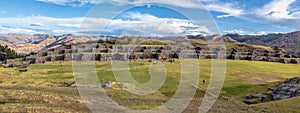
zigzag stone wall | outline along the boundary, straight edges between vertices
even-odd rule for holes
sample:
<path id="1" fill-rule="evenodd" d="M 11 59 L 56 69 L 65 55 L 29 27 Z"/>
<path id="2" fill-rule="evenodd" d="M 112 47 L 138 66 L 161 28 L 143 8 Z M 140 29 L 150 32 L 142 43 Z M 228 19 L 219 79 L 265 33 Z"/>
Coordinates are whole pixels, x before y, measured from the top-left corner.
<path id="1" fill-rule="evenodd" d="M 192 58 L 205 59 L 203 58 L 213 59 L 224 58 L 234 60 L 241 60 L 262 61 L 275 62 L 288 63 L 299 64 L 300 60 L 297 56 L 293 55 L 281 50 L 277 49 L 272 51 L 259 48 L 239 47 L 227 49 L 225 54 L 220 54 L 221 50 L 211 51 L 207 50 L 207 48 L 199 47 L 190 48 L 187 50 L 183 50 L 179 53 L 180 50 L 172 50 L 167 46 L 163 45 L 159 46 L 140 46 L 136 47 L 130 46 L 116 46 L 101 44 L 80 44 L 82 45 L 63 46 L 53 49 L 45 50 L 38 53 L 38 54 L 21 59 L 10 59 L 4 62 L 5 65 L 10 65 L 4 67 L 14 67 L 16 62 L 26 61 L 30 64 L 50 62 L 51 61 L 63 61 L 80 60 L 89 61 L 93 60 L 98 61 L 123 60 L 128 60 L 151 59 L 157 59 L 168 60 L 171 58 L 179 58 L 177 57 L 186 58 Z M 113 52 L 118 53 L 113 55 Z"/>

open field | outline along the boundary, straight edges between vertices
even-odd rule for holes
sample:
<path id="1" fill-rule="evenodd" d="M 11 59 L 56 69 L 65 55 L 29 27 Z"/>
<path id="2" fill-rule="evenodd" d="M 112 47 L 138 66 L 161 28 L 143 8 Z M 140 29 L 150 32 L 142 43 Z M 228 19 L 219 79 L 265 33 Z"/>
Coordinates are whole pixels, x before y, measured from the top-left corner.
<path id="1" fill-rule="evenodd" d="M 62 68 L 59 62 L 48 62 L 45 64 L 39 64 L 31 65 L 28 72 L 19 72 L 17 68 L 9 69 L 0 68 L 0 112 L 63 112 L 89 112 L 83 101 L 74 87 L 58 87 L 56 83 L 63 82 L 74 82 L 72 66 L 72 62 L 63 62 Z M 300 65 L 263 62 L 227 60 L 227 73 L 221 95 L 216 103 L 213 107 L 210 112 L 295 112 L 299 111 L 299 106 L 297 106 L 300 98 L 296 98 L 274 102 L 271 101 L 255 105 L 247 105 L 243 103 L 244 98 L 246 95 L 264 91 L 269 87 L 274 87 L 279 81 L 298 76 L 300 77 Z M 145 96 L 141 96 L 128 93 L 120 88 L 107 88 L 106 91 L 111 98 L 119 104 L 131 109 L 149 109 L 162 104 L 169 100 L 173 96 L 176 91 L 180 81 L 181 66 L 179 60 L 172 64 L 167 62 L 166 61 L 165 66 L 167 69 L 167 79 L 161 88 L 153 94 Z M 151 77 L 148 73 L 148 69 L 151 63 L 143 61 L 130 62 L 130 71 L 135 80 L 142 83 L 145 83 L 149 81 Z M 211 60 L 206 59 L 202 59 L 199 61 L 200 67 L 200 77 L 198 86 L 205 90 L 207 87 L 209 82 L 211 70 Z M 100 82 L 111 81 L 116 81 L 113 75 L 111 64 L 111 62 L 96 62 L 96 69 Z M 192 102 L 185 112 L 196 112 L 201 103 L 202 98 L 204 97 L 205 91 L 202 90 L 198 90 Z M 282 103 L 285 103 L 284 108 L 280 107 Z M 203 85 L 202 80 L 208 81 Z"/>

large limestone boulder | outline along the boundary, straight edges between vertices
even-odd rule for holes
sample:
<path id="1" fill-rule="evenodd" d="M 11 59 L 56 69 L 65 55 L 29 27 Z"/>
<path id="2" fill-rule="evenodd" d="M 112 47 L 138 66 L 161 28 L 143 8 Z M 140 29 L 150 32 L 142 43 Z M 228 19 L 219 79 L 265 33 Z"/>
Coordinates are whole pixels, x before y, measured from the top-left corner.
<path id="1" fill-rule="evenodd" d="M 300 77 L 296 77 L 285 81 L 281 83 L 275 88 L 274 89 L 272 95 L 272 99 L 275 100 L 280 100 L 294 97 L 299 96 L 300 96 Z"/>

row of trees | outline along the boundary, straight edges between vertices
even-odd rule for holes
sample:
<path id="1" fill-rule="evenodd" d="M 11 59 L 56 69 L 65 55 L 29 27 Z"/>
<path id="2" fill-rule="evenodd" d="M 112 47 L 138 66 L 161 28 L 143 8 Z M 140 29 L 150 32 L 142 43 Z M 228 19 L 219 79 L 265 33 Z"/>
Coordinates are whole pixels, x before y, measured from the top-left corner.
<path id="1" fill-rule="evenodd" d="M 0 45 L 0 61 L 3 61 L 7 59 L 13 59 L 21 57 L 21 56 L 17 54 L 14 50 L 10 49 L 7 45 L 5 46 Z"/>

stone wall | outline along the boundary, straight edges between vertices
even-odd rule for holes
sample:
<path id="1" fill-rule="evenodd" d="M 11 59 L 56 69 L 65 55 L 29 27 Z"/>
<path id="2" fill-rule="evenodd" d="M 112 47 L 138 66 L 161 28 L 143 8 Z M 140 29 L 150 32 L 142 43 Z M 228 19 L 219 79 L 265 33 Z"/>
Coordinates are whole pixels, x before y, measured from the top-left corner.
<path id="1" fill-rule="evenodd" d="M 99 61 L 120 60 L 159 59 L 167 60 L 171 58 L 194 58 L 201 59 L 205 58 L 210 59 L 217 59 L 224 58 L 234 60 L 243 60 L 260 61 L 275 62 L 288 63 L 299 64 L 300 60 L 297 56 L 293 55 L 279 49 L 268 50 L 260 48 L 256 48 L 246 45 L 240 44 L 236 47 L 228 48 L 225 53 L 221 53 L 221 48 L 214 51 L 209 50 L 208 47 L 199 46 L 197 47 L 185 47 L 185 50 L 177 49 L 171 49 L 171 47 L 165 45 L 157 46 L 131 46 L 123 45 L 115 46 L 103 44 L 79 44 L 81 45 L 63 46 L 54 49 L 44 50 L 35 55 L 29 56 L 25 58 L 21 59 L 10 59 L 2 63 L 8 65 L 13 64 L 20 61 L 27 61 L 31 64 L 38 63 L 43 63 L 51 61 L 63 61 L 80 60 L 89 61 L 94 60 Z"/>

